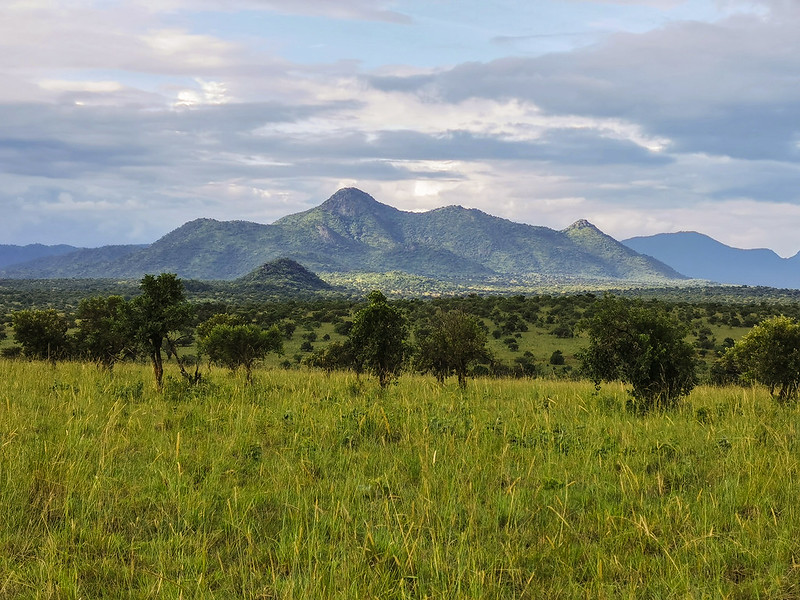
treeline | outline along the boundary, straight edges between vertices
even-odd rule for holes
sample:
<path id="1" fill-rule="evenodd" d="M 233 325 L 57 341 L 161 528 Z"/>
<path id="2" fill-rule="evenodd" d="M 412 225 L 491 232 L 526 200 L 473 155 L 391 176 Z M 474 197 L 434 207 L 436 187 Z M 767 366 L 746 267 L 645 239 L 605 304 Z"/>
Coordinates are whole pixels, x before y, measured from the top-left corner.
<path id="1" fill-rule="evenodd" d="M 800 366 L 800 342 L 793 346 L 794 328 L 800 315 L 800 304 L 761 301 L 737 304 L 715 301 L 688 303 L 583 294 L 556 296 L 467 296 L 446 298 L 389 300 L 377 291 L 364 301 L 341 299 L 230 304 L 219 301 L 189 302 L 184 283 L 173 274 L 143 277 L 136 296 L 105 295 L 82 298 L 74 312 L 40 309 L 17 310 L 7 315 L 5 324 L 12 324 L 15 344 L 3 348 L 4 356 L 55 361 L 65 359 L 93 361 L 110 370 L 120 360 L 144 359 L 151 362 L 157 386 L 162 386 L 164 357 L 175 360 L 182 376 L 189 382 L 201 380 L 200 358 L 235 370 L 243 367 L 249 380 L 254 365 L 271 353 L 283 353 L 285 343 L 299 335 L 302 340 L 293 361 L 285 358 L 282 365 L 372 373 L 384 387 L 403 369 L 432 374 L 440 381 L 454 376 L 462 387 L 470 376 L 535 377 L 545 373 L 603 381 L 622 380 L 631 386 L 632 400 L 640 406 L 671 405 L 700 381 L 718 384 L 763 382 L 781 401 L 796 397 Z M 537 359 L 524 343 L 533 329 L 560 341 L 580 337 L 583 347 L 568 357 L 559 349 Z M 740 340 L 715 335 L 724 326 L 726 331 L 750 329 Z M 318 335 L 324 323 L 329 333 Z M 502 349 L 503 359 L 490 349 Z M 0 341 L 7 335 L 0 324 Z"/>

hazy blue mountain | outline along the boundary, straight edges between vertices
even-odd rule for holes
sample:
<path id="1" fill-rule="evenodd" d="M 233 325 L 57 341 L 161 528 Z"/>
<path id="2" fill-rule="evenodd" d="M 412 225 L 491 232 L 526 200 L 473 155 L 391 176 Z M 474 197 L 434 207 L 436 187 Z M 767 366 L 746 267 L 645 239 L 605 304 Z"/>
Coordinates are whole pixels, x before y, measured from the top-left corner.
<path id="1" fill-rule="evenodd" d="M 78 250 L 78 248 L 68 245 L 54 245 L 32 244 L 23 246 L 0 244 L 0 270 L 8 266 L 26 262 L 43 257 L 50 256 L 56 256 L 66 254 Z"/>
<path id="2" fill-rule="evenodd" d="M 637 252 L 651 256 L 671 266 L 689 277 L 708 280 L 722 283 L 783 288 L 800 288 L 800 256 L 785 259 L 768 249 L 741 249 L 730 247 L 706 235 L 695 232 L 677 232 L 630 238 L 621 242 Z"/>
<path id="3" fill-rule="evenodd" d="M 148 247 L 144 245 L 112 245 L 98 248 L 74 248 L 69 252 L 61 254 L 46 256 L 11 265 L 0 271 L 0 277 L 12 278 L 41 279 L 66 278 L 102 278 L 112 276 L 116 263 L 129 255 Z"/>
<path id="4" fill-rule="evenodd" d="M 450 206 L 423 213 L 404 212 L 383 204 L 360 190 L 346 187 L 318 206 L 303 212 L 287 216 L 270 225 L 238 221 L 222 222 L 210 219 L 200 219 L 187 223 L 145 248 L 126 254 L 104 266 L 103 277 L 139 277 L 144 273 L 174 272 L 187 279 L 237 279 L 265 263 L 281 258 L 289 258 L 315 272 L 340 273 L 366 272 L 377 273 L 397 272 L 443 280 L 540 275 L 578 279 L 621 279 L 639 281 L 660 281 L 682 277 L 676 271 L 657 261 L 637 254 L 582 220 L 564 231 L 517 223 L 489 215 L 479 210 Z M 59 276 L 101 276 L 95 269 L 89 274 L 77 267 L 72 274 Z"/>

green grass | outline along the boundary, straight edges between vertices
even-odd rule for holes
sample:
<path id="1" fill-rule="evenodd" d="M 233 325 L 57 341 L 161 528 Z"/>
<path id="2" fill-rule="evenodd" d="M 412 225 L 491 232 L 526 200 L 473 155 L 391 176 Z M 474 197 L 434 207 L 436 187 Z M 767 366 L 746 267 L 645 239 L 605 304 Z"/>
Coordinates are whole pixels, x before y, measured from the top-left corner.
<path id="1" fill-rule="evenodd" d="M 119 365 L 112 376 L 88 365 L 0 362 L 0 598 L 800 598 L 800 480 L 800 414 L 797 408 L 777 406 L 762 389 L 698 388 L 676 412 L 639 417 L 624 411 L 625 394 L 620 386 L 605 386 L 598 394 L 590 384 L 542 380 L 475 380 L 462 393 L 455 385 L 437 386 L 432 379 L 407 376 L 383 393 L 372 380 L 302 371 L 260 370 L 252 386 L 220 369 L 210 373 L 202 386 L 191 388 L 169 377 L 162 395 L 155 392 L 147 366 Z"/>

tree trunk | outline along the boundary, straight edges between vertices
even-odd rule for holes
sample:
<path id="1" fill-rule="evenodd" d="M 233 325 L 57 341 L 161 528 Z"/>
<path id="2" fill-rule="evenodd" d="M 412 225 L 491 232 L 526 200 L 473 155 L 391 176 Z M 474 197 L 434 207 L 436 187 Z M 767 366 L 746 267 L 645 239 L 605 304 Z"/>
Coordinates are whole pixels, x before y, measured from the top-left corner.
<path id="1" fill-rule="evenodd" d="M 154 373 L 155 378 L 158 391 L 162 391 L 163 387 L 163 365 L 161 353 L 160 349 L 156 349 L 151 352 L 151 360 L 153 365 Z"/>
<path id="2" fill-rule="evenodd" d="M 196 364 L 195 374 L 193 375 L 189 374 L 185 368 L 185 366 L 178 353 L 175 342 L 171 338 L 167 337 L 166 339 L 170 352 L 175 358 L 182 376 L 190 383 L 195 383 L 199 382 L 200 378 L 199 370 Z"/>
<path id="3" fill-rule="evenodd" d="M 466 373 L 461 371 L 460 370 L 457 374 L 458 380 L 458 384 L 459 388 L 464 389 L 466 388 L 467 380 Z"/>

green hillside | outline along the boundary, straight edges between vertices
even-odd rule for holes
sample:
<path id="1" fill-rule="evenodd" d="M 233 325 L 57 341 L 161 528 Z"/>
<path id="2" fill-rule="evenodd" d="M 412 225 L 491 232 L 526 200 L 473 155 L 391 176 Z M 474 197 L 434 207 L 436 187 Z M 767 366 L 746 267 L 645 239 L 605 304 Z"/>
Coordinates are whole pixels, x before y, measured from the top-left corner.
<path id="1" fill-rule="evenodd" d="M 72 271 L 63 265 L 56 275 L 27 272 L 27 277 L 138 277 L 145 273 L 173 272 L 184 278 L 208 280 L 233 280 L 268 262 L 285 256 L 313 271 L 345 276 L 354 273 L 384 274 L 392 272 L 444 281 L 471 279 L 511 282 L 514 278 L 534 279 L 540 277 L 598 281 L 614 280 L 657 283 L 678 279 L 682 276 L 660 262 L 632 251 L 584 221 L 562 231 L 518 223 L 454 205 L 422 213 L 404 212 L 381 203 L 360 190 L 345 187 L 316 208 L 282 218 L 271 225 L 239 221 L 222 222 L 209 219 L 192 220 L 144 249 L 128 253 L 115 260 L 91 265 L 76 263 Z"/>
<path id="2" fill-rule="evenodd" d="M 246 275 L 231 282 L 231 286 L 238 290 L 245 291 L 288 292 L 293 295 L 323 291 L 331 291 L 333 287 L 295 261 L 283 258 L 265 264 L 257 268 Z"/>

